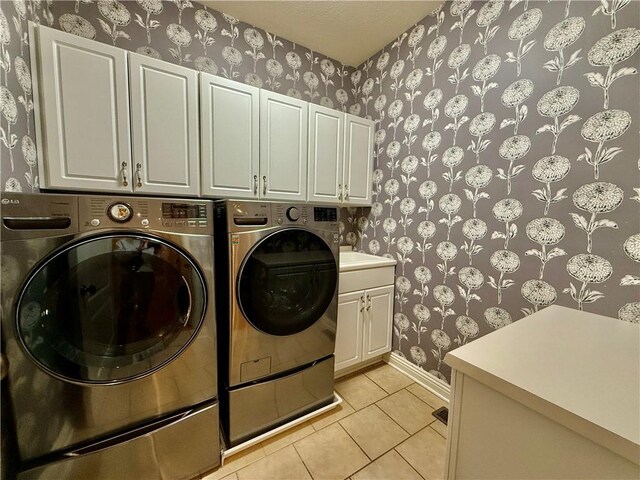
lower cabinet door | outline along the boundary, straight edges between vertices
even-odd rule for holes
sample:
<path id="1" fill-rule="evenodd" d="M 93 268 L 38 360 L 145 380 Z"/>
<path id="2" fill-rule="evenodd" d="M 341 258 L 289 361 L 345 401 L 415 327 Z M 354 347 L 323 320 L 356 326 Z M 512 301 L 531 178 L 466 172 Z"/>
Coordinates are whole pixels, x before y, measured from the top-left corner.
<path id="1" fill-rule="evenodd" d="M 362 360 L 363 322 L 365 303 L 365 291 L 359 291 L 339 295 L 335 353 L 335 372 L 358 363 Z"/>
<path id="2" fill-rule="evenodd" d="M 363 361 L 368 359 L 385 353 L 391 351 L 392 329 L 392 314 L 394 291 L 394 287 L 391 285 L 382 287 L 371 289 L 365 291 L 365 298 L 364 337 L 364 343 L 362 358 Z"/>

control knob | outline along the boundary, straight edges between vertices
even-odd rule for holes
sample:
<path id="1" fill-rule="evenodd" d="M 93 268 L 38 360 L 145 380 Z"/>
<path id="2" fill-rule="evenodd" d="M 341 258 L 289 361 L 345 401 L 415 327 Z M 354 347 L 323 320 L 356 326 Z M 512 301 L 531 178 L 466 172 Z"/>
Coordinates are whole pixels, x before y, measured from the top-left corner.
<path id="1" fill-rule="evenodd" d="M 300 217 L 300 213 L 298 208 L 294 207 L 291 207 L 287 209 L 286 214 L 287 218 L 291 221 L 297 221 Z"/>
<path id="2" fill-rule="evenodd" d="M 129 204 L 121 202 L 117 202 L 110 205 L 107 209 L 107 214 L 110 219 L 118 223 L 123 223 L 127 222 L 132 218 L 134 213 L 132 208 Z"/>

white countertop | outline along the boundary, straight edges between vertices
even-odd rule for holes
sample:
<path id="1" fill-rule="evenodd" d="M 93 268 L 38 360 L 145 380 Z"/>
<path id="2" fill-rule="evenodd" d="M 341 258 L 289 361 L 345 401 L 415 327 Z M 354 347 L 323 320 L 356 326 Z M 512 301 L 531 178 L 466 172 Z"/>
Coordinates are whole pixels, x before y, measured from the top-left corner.
<path id="1" fill-rule="evenodd" d="M 339 271 L 341 272 L 380 267 L 396 265 L 396 260 L 388 258 L 352 251 L 341 251 L 339 259 Z"/>
<path id="2" fill-rule="evenodd" d="M 640 465 L 640 325 L 554 305 L 447 353 L 445 362 L 455 369 L 508 396 L 634 462 Z"/>

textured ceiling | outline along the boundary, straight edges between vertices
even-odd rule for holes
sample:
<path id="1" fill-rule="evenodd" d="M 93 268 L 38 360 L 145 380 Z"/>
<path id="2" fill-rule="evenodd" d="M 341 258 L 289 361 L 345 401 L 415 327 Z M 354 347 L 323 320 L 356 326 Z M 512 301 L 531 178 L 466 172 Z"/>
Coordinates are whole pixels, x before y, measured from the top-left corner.
<path id="1" fill-rule="evenodd" d="M 285 0 L 279 1 L 255 1 L 251 0 L 233 1 L 200 0 L 201 3 L 211 8 L 234 16 L 247 23 L 254 25 L 351 66 L 357 66 L 440 5 L 443 0 L 431 1 L 405 1 L 399 0 L 377 1 L 326 1 L 322 0 L 310 1 Z"/>

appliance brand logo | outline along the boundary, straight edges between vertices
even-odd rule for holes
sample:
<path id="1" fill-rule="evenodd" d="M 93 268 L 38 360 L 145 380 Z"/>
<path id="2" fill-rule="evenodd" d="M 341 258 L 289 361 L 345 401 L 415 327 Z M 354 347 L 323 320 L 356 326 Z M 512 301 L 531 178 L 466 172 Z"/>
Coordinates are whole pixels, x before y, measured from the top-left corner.
<path id="1" fill-rule="evenodd" d="M 21 202 L 17 199 L 2 198 L 1 203 L 3 205 L 14 204 L 18 204 Z"/>

